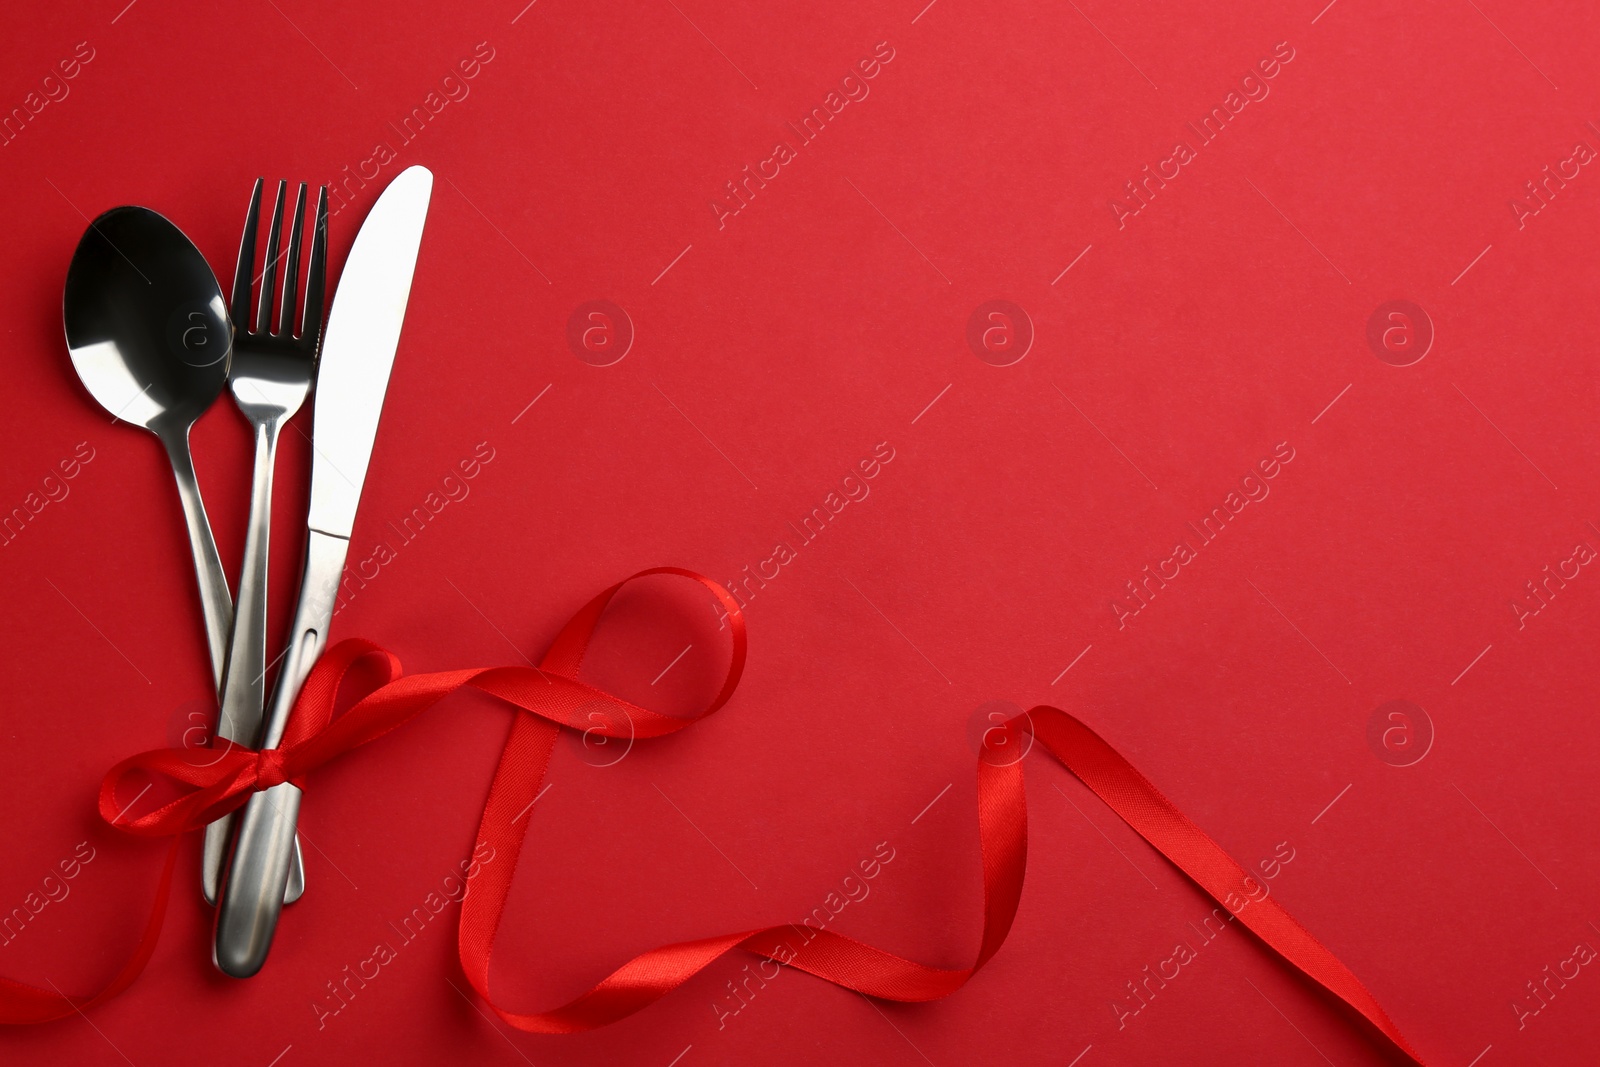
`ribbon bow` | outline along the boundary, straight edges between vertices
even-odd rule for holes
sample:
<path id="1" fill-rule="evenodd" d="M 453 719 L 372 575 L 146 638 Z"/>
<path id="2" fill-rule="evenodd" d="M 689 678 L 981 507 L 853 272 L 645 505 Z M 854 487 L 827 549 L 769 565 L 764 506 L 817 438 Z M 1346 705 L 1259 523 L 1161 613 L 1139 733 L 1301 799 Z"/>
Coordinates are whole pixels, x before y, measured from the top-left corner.
<path id="1" fill-rule="evenodd" d="M 704 576 L 678 568 L 651 568 L 598 594 L 563 627 L 538 667 L 497 667 L 404 676 L 398 658 L 365 640 L 347 639 L 328 649 L 306 681 L 278 749 L 154 750 L 124 759 L 102 781 L 98 809 L 108 822 L 139 837 L 173 836 L 151 915 L 134 953 L 105 988 L 83 1000 L 0 977 L 0 1023 L 48 1022 L 101 1003 L 130 986 L 148 961 L 161 931 L 181 836 L 241 805 L 252 791 L 303 778 L 324 764 L 393 730 L 460 688 L 473 687 L 519 708 L 490 789 L 477 836 L 508 859 L 481 870 L 472 892 L 463 898 L 458 945 L 463 972 L 478 994 L 501 1019 L 523 1031 L 548 1034 L 580 1032 L 613 1023 L 658 1000 L 730 950 L 741 949 L 872 997 L 907 1002 L 934 1000 L 958 990 L 1000 949 L 1011 927 L 1023 889 L 1028 841 L 1022 763 L 994 757 L 1028 733 L 1164 856 L 1286 962 L 1353 1010 L 1380 1042 L 1420 1067 L 1422 1060 L 1365 986 L 1247 873 L 1104 740 L 1068 712 L 1042 705 L 988 732 L 977 769 L 983 892 L 982 940 L 972 967 L 947 970 L 914 962 L 824 929 L 783 924 L 655 948 L 630 960 L 577 999 L 555 1009 L 525 1014 L 498 1005 L 489 992 L 489 961 L 528 825 L 519 818 L 537 798 L 560 727 L 611 737 L 653 738 L 676 732 L 713 713 L 730 698 L 744 666 L 747 638 L 740 606 L 725 589 Z M 577 678 L 586 647 L 608 603 L 627 582 L 663 573 L 698 581 L 720 600 L 732 628 L 732 648 L 725 681 L 706 709 L 691 717 L 665 716 L 590 686 Z M 161 776 L 187 793 L 137 818 L 121 823 L 117 795 L 140 776 Z M 362 697 L 341 716 L 332 715 L 340 688 L 359 662 L 377 668 Z"/>

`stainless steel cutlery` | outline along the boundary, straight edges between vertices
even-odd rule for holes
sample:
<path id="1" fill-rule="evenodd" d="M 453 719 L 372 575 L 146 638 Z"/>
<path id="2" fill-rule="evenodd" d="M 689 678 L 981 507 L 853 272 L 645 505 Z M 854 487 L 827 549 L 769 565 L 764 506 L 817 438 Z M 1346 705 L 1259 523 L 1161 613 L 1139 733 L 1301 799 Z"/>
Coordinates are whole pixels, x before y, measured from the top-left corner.
<path id="1" fill-rule="evenodd" d="M 255 274 L 255 248 L 264 183 L 254 187 L 236 266 L 231 321 L 216 278 L 195 246 L 165 218 L 145 208 L 117 207 L 94 220 L 80 242 L 67 277 L 62 313 L 72 361 L 86 389 L 114 418 L 154 431 L 165 446 L 178 483 L 198 582 L 220 712 L 217 743 L 264 749 L 278 746 L 305 678 L 325 646 L 409 296 L 434 177 L 416 165 L 399 174 L 378 199 L 351 248 L 323 334 L 322 319 L 327 261 L 328 193 L 320 190 L 310 237 L 305 236 L 306 184 L 299 185 L 285 242 L 282 230 L 289 185 L 279 182 L 260 275 Z M 296 828 L 301 792 L 287 783 L 252 794 L 241 814 L 207 826 L 202 883 L 208 900 L 218 905 L 213 961 L 229 976 L 251 977 L 265 962 L 282 905 L 299 897 L 304 881 Z M 273 477 L 278 437 L 314 387 L 312 478 L 301 589 L 269 712 L 263 715 L 267 663 L 266 581 Z M 200 495 L 188 442 L 192 425 L 227 384 L 256 441 L 250 511 L 237 604 L 232 600 Z M 230 821 L 238 826 L 229 852 Z"/>

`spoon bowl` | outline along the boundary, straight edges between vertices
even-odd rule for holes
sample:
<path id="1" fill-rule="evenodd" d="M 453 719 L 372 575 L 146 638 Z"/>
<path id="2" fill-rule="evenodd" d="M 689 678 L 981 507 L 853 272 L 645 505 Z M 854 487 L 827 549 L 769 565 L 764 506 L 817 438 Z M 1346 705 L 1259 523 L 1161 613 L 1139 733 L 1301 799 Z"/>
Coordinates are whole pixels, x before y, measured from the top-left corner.
<path id="1" fill-rule="evenodd" d="M 199 251 L 175 225 L 151 209 L 130 206 L 111 209 L 93 221 L 82 237 L 69 267 L 64 298 L 64 324 L 71 358 L 85 388 L 113 416 L 160 434 L 185 431 L 215 401 L 226 383 L 233 333 L 219 282 Z"/>

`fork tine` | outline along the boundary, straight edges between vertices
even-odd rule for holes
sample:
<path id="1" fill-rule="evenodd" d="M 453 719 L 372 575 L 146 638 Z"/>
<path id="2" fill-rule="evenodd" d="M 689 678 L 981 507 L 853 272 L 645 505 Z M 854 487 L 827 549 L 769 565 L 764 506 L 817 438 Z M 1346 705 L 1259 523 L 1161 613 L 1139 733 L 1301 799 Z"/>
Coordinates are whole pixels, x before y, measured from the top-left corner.
<path id="1" fill-rule="evenodd" d="M 232 292 L 232 318 L 236 328 L 242 332 L 248 332 L 250 328 L 250 307 L 257 225 L 263 183 L 263 179 L 258 177 L 253 188 L 236 264 L 236 270 Z"/>
<path id="2" fill-rule="evenodd" d="M 300 333 L 302 339 L 310 338 L 314 343 L 320 334 L 325 296 L 325 283 L 327 248 L 328 206 L 328 188 L 324 186 L 319 190 L 303 314 Z"/>
<path id="3" fill-rule="evenodd" d="M 282 218 L 287 188 L 287 180 L 280 180 L 272 217 L 269 226 L 262 283 L 258 305 L 256 332 L 267 333 L 272 319 L 275 297 L 277 263 L 280 256 L 279 250 Z"/>
<path id="4" fill-rule="evenodd" d="M 307 195 L 307 186 L 303 181 L 299 186 L 298 193 L 292 215 L 291 231 L 286 249 L 285 273 L 275 334 L 288 337 L 297 303 L 297 289 L 303 226 L 303 216 Z"/>

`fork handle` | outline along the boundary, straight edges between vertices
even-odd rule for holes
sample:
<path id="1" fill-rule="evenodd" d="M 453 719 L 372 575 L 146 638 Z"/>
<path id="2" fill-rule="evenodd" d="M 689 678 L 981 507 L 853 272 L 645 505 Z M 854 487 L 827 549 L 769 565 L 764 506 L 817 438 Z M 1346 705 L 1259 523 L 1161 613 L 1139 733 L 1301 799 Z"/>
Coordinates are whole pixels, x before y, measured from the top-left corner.
<path id="1" fill-rule="evenodd" d="M 236 745 L 252 747 L 261 731 L 265 695 L 268 553 L 273 480 L 281 420 L 274 418 L 251 419 L 256 443 L 250 509 L 238 595 L 222 681 L 217 735 L 225 749 Z M 232 821 L 231 813 L 206 826 L 202 868 L 202 888 L 207 903 L 216 904 Z M 304 887 L 303 868 L 297 842 L 286 888 L 286 903 L 299 899 Z"/>

